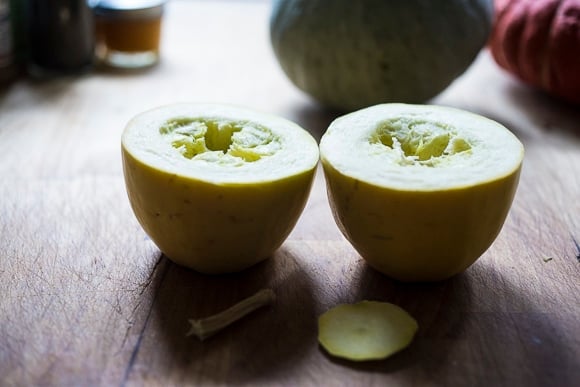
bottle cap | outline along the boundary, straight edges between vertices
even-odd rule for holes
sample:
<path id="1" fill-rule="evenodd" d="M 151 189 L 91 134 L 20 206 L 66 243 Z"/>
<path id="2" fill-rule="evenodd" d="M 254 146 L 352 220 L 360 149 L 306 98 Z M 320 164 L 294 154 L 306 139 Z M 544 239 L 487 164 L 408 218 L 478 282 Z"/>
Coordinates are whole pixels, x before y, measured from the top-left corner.
<path id="1" fill-rule="evenodd" d="M 167 0 L 98 0 L 93 2 L 93 8 L 96 16 L 112 18 L 120 17 L 125 18 L 151 18 L 160 17 L 163 12 L 163 7 Z"/>

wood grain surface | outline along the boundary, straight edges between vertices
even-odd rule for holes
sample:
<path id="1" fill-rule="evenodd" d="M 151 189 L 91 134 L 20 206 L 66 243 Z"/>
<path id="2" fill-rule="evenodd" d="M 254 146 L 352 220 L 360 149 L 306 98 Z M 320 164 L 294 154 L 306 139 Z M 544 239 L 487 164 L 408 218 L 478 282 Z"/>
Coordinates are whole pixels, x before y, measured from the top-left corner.
<path id="1" fill-rule="evenodd" d="M 500 70 L 484 50 L 468 72 L 432 102 L 481 113 L 508 126 L 522 141 L 527 149 L 521 181 L 511 212 L 497 241 L 469 270 L 451 280 L 433 284 L 399 284 L 369 268 L 339 233 L 328 208 L 323 177 L 319 169 L 309 202 L 294 232 L 272 258 L 242 273 L 224 276 L 204 276 L 170 263 L 146 236 L 131 213 L 124 186 L 120 157 L 120 136 L 126 122 L 134 115 L 158 105 L 184 101 L 233 103 L 283 116 L 301 124 L 319 138 L 336 114 L 326 111 L 293 87 L 284 77 L 271 52 L 268 35 L 269 1 L 170 1 L 164 21 L 161 64 L 147 72 L 121 73 L 99 69 L 83 76 L 45 81 L 21 80 L 0 91 L 0 386 L 180 385 L 323 386 L 399 385 L 404 386 L 575 386 L 580 380 L 580 109 L 562 104 L 525 86 Z M 317 316 L 336 304 L 364 299 L 394 302 L 407 310 L 419 321 L 419 332 L 411 347 L 387 360 L 359 364 L 332 359 L 316 344 Z M 276 303 L 259 310 L 204 343 L 187 336 L 188 320 L 213 314 L 267 286 L 276 291 Z"/>

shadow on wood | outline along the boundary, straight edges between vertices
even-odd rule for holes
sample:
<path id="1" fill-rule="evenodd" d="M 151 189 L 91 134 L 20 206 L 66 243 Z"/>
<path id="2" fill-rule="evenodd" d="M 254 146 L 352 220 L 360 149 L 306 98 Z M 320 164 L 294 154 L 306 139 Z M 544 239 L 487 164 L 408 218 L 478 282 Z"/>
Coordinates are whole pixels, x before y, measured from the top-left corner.
<path id="1" fill-rule="evenodd" d="M 247 383 L 272 379 L 278 373 L 286 374 L 290 369 L 300 363 L 302 352 L 315 341 L 316 331 L 314 305 L 309 275 L 303 269 L 291 251 L 283 246 L 273 257 L 241 273 L 218 276 L 206 276 L 170 263 L 157 294 L 148 326 L 141 346 L 149 347 L 136 362 L 129 379 L 156 380 L 160 382 L 164 380 L 180 380 L 185 383 Z M 277 296 L 273 304 L 257 310 L 202 343 L 195 337 L 185 337 L 189 327 L 188 319 L 205 317 L 219 312 L 265 288 L 272 288 Z M 155 364 L 155 375 L 150 374 L 148 364 Z M 158 332 L 150 335 L 146 332 Z"/>
<path id="2" fill-rule="evenodd" d="M 561 319 L 551 318 L 550 313 L 540 310 L 532 294 L 526 294 L 491 266 L 478 263 L 465 272 L 446 281 L 429 284 L 412 284 L 400 283 L 390 279 L 366 265 L 360 265 L 351 288 L 359 290 L 353 295 L 353 301 L 365 299 L 395 303 L 405 309 L 418 320 L 419 330 L 414 341 L 408 348 L 384 360 L 356 363 L 326 356 L 329 361 L 340 367 L 348 367 L 355 372 L 392 374 L 399 381 L 408 379 L 433 380 L 442 385 L 571 385 L 578 374 L 577 361 L 573 356 L 573 345 L 558 332 L 570 332 L 576 322 L 571 311 L 566 327 L 554 325 Z M 555 361 L 561 366 L 557 369 L 546 369 L 545 365 Z M 492 306 L 498 304 L 504 305 L 501 312 Z M 477 351 L 469 346 L 477 342 Z"/>

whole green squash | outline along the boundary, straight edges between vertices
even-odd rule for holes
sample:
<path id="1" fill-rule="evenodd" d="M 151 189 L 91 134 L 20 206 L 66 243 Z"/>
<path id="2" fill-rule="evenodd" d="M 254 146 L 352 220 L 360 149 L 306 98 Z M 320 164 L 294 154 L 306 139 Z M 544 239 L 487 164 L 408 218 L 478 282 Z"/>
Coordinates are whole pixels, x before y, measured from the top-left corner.
<path id="1" fill-rule="evenodd" d="M 273 50 L 284 72 L 296 86 L 323 104 L 341 110 L 350 110 L 385 102 L 423 103 L 439 93 L 468 68 L 486 42 L 491 29 L 493 14 L 493 0 L 274 0 L 270 21 L 270 34 Z"/>

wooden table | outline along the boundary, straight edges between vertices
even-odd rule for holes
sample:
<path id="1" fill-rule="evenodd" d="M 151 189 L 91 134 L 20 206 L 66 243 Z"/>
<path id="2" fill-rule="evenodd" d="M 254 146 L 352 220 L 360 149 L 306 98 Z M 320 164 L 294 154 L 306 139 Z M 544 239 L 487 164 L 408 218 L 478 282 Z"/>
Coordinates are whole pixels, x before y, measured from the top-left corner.
<path id="1" fill-rule="evenodd" d="M 400 284 L 368 268 L 339 232 L 329 212 L 322 173 L 318 173 L 308 205 L 291 236 L 271 259 L 238 275 L 204 276 L 170 263 L 147 238 L 132 214 L 126 195 L 120 161 L 120 136 L 126 122 L 134 115 L 155 106 L 181 101 L 201 101 L 234 103 L 277 114 L 298 122 L 319 138 L 334 117 L 288 83 L 272 55 L 268 34 L 269 2 L 174 1 L 169 4 L 164 26 L 162 63 L 151 71 L 129 74 L 98 70 L 81 77 L 39 82 L 23 79 L 0 92 L 0 385 L 211 385 L 360 386 L 364 385 L 527 386 L 572 386 L 580 383 L 580 110 L 557 102 L 524 86 L 498 68 L 484 50 L 469 71 L 432 102 L 467 109 L 500 121 L 513 130 L 526 146 L 525 164 L 515 202 L 499 238 L 474 266 L 451 280 L 433 284 Z M 332 306 L 364 299 L 383 300 L 401 305 L 419 321 L 420 329 L 412 346 L 388 360 L 358 364 L 332 359 L 317 345 L 317 316 Z M 257 311 L 206 342 L 186 336 L 189 318 L 211 315 L 268 286 L 278 294 L 275 304 Z"/>

